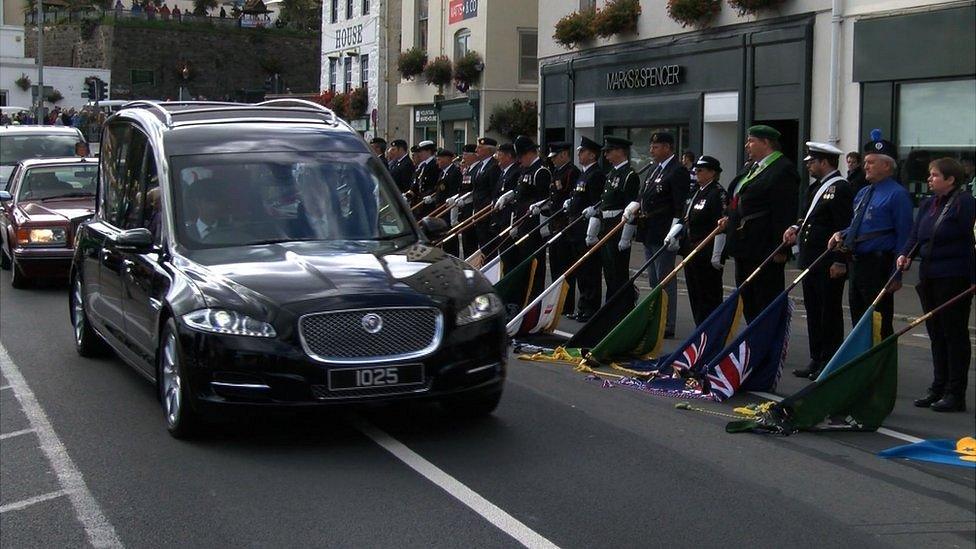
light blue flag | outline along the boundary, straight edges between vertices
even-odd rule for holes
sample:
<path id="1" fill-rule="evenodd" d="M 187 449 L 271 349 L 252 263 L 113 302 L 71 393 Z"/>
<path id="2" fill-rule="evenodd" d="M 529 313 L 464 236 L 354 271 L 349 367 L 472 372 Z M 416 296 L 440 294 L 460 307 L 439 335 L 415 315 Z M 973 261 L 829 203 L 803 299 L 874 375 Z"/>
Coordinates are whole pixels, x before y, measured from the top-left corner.
<path id="1" fill-rule="evenodd" d="M 917 443 L 895 447 L 879 452 L 879 456 L 886 458 L 900 458 L 932 462 L 971 468 L 976 468 L 976 440 L 972 437 L 964 437 L 958 440 L 926 440 Z"/>
<path id="2" fill-rule="evenodd" d="M 870 349 L 880 342 L 880 326 L 881 322 L 880 313 L 876 312 L 872 305 L 865 312 L 840 347 L 817 377 L 816 381 L 821 381 L 834 371 Z"/>

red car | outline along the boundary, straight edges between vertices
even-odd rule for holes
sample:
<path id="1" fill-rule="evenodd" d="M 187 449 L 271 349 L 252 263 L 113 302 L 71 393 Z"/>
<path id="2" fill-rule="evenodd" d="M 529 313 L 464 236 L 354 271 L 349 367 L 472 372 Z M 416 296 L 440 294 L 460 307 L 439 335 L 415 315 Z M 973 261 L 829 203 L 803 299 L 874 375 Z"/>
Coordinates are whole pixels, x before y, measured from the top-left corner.
<path id="1" fill-rule="evenodd" d="M 75 227 L 93 214 L 98 166 L 97 158 L 65 158 L 24 160 L 16 166 L 0 195 L 0 267 L 12 269 L 11 281 L 14 288 L 25 288 L 38 279 L 67 279 L 73 253 Z"/>

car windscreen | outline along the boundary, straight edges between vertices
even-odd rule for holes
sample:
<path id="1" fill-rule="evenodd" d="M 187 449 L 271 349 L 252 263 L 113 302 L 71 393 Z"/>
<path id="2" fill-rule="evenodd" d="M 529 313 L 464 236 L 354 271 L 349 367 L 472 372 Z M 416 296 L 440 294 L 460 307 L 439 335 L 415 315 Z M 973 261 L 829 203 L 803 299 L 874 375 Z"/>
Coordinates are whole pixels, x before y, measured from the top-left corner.
<path id="1" fill-rule="evenodd" d="M 75 146 L 81 139 L 77 136 L 62 134 L 53 135 L 37 134 L 26 134 L 24 135 L 6 135 L 0 136 L 0 165 L 14 165 L 22 160 L 36 158 L 54 158 L 75 156 Z"/>
<path id="2" fill-rule="evenodd" d="M 30 168 L 24 174 L 17 193 L 18 200 L 43 200 L 57 198 L 84 197 L 94 197 L 96 189 L 97 164 L 80 164 L 61 166 L 41 166 Z"/>
<path id="3" fill-rule="evenodd" d="M 249 153 L 171 156 L 174 215 L 179 242 L 191 249 L 239 246 L 292 241 L 390 240 L 415 233 L 383 169 L 370 154 L 309 152 Z"/>

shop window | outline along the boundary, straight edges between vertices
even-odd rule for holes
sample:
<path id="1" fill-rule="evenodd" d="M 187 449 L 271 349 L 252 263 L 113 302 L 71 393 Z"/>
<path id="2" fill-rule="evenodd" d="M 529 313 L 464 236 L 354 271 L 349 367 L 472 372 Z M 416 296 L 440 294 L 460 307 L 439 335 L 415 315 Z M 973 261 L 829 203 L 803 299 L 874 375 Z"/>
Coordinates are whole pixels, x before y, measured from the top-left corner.
<path id="1" fill-rule="evenodd" d="M 522 83 L 538 83 L 538 45 L 537 30 L 533 29 L 519 29 L 519 81 Z"/>
<path id="2" fill-rule="evenodd" d="M 462 127 L 461 129 L 455 128 L 453 132 L 454 151 L 456 154 L 463 150 L 463 147 L 465 143 L 465 131 Z"/>
<path id="3" fill-rule="evenodd" d="M 335 94 L 337 87 L 337 66 L 338 60 L 335 58 L 329 58 L 329 91 Z"/>
<path id="4" fill-rule="evenodd" d="M 352 78 L 353 73 L 352 62 L 352 56 L 348 56 L 344 58 L 344 70 L 343 91 L 346 93 L 351 92 L 353 79 Z"/>
<path id="5" fill-rule="evenodd" d="M 359 59 L 360 59 L 360 86 L 364 89 L 368 89 L 369 63 L 369 55 L 361 55 Z"/>
<path id="6" fill-rule="evenodd" d="M 338 0 L 331 0 L 330 5 L 330 23 L 337 23 L 338 19 L 338 8 L 339 4 Z"/>
<path id="7" fill-rule="evenodd" d="M 454 59 L 457 60 L 464 56 L 469 50 L 469 44 L 471 36 L 470 30 L 466 28 L 456 31 L 454 38 Z"/>
<path id="8" fill-rule="evenodd" d="M 649 165 L 651 161 L 649 146 L 651 134 L 658 132 L 668 132 L 673 134 L 676 139 L 675 150 L 676 160 L 680 161 L 680 153 L 689 147 L 689 125 L 672 125 L 670 126 L 636 127 L 611 127 L 605 128 L 604 135 L 611 135 L 625 138 L 633 143 L 630 152 L 631 166 L 638 171 Z"/>
<path id="9" fill-rule="evenodd" d="M 898 86 L 897 123 L 897 143 L 899 150 L 899 169 L 896 178 L 905 185 L 916 201 L 929 194 L 927 186 L 928 164 L 937 158 L 950 157 L 961 161 L 967 169 L 967 176 L 971 182 L 973 178 L 973 160 L 976 153 L 976 111 L 973 107 L 976 103 L 976 79 L 903 83 Z"/>
<path id="10" fill-rule="evenodd" d="M 420 142 L 425 140 L 436 141 L 437 136 L 436 133 L 436 127 L 432 126 L 415 126 L 414 136 L 415 142 Z"/>
<path id="11" fill-rule="evenodd" d="M 428 24 L 429 0 L 416 0 L 417 12 L 417 21 L 415 45 L 422 50 L 426 52 L 428 43 Z"/>

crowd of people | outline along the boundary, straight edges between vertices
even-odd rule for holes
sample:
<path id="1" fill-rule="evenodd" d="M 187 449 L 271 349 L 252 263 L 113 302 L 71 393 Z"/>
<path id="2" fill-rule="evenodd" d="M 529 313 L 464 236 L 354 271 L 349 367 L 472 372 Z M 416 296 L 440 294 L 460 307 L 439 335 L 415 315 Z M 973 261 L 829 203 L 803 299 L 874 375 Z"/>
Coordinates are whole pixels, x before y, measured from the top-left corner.
<path id="1" fill-rule="evenodd" d="M 564 315 L 586 323 L 602 305 L 602 295 L 612 296 L 629 282 L 631 252 L 636 242 L 641 245 L 651 287 L 657 286 L 692 249 L 700 248 L 684 266 L 688 295 L 695 324 L 701 323 L 723 300 L 722 272 L 731 260 L 746 320 L 753 321 L 785 288 L 785 265 L 792 256 L 808 274 L 802 281 L 811 362 L 793 374 L 815 379 L 844 340 L 843 294 L 846 284 L 852 324 L 872 305 L 881 316 L 881 336 L 893 334 L 893 295 L 901 286 L 901 272 L 918 263 L 920 281 L 916 287 L 924 312 L 932 311 L 976 282 L 976 203 L 967 172 L 956 159 L 942 158 L 930 162 L 928 183 L 933 196 L 923 201 L 914 220 L 912 199 L 896 178 L 898 153 L 895 145 L 875 134 L 860 152 L 847 153 L 827 143 L 808 142 L 803 160 L 812 182 L 802 185 L 796 166 L 782 153 L 780 132 L 766 124 L 749 127 L 745 145 L 746 164 L 723 187 L 721 163 L 713 156 L 676 151 L 674 135 L 664 132 L 653 133 L 648 146 L 653 163 L 642 179 L 629 162 L 631 141 L 607 135 L 602 144 L 583 136 L 577 145 L 565 142 L 549 143 L 544 159 L 533 140 L 523 135 L 506 144 L 484 136 L 457 154 L 425 140 L 411 147 L 402 139 L 373 138 L 370 143 L 419 219 L 433 213 L 452 226 L 489 207 L 493 212 L 445 246 L 448 252 L 465 258 L 478 251 L 489 258 L 503 248 L 496 236 L 508 230 L 509 241 L 523 237 L 520 244 L 503 252 L 502 263 L 509 270 L 542 246 L 550 234 L 567 229 L 565 235 L 541 253 L 530 295 L 539 295 L 545 281 L 546 261 L 554 279 L 602 240 L 607 241 L 570 276 Z M 927 393 L 914 404 L 937 411 L 963 411 L 971 350 L 967 325 L 973 299 L 959 301 L 926 323 L 932 346 L 934 379 Z M 666 320 L 665 337 L 674 337 L 676 307 L 671 306 Z M 673 276 L 665 288 L 671 304 L 677 304 L 676 282 Z M 624 229 L 604 239 L 623 219 Z M 846 177 L 840 172 L 842 156 L 848 169 Z"/>
<path id="2" fill-rule="evenodd" d="M 83 107 L 79 109 L 72 107 L 66 109 L 55 106 L 46 116 L 43 124 L 57 126 L 66 126 L 78 128 L 90 138 L 89 131 L 93 128 L 100 128 L 104 122 L 106 117 L 105 113 L 90 107 Z M 37 122 L 34 111 L 24 110 L 9 115 L 5 113 L 0 114 L 0 125 L 33 125 Z"/>

